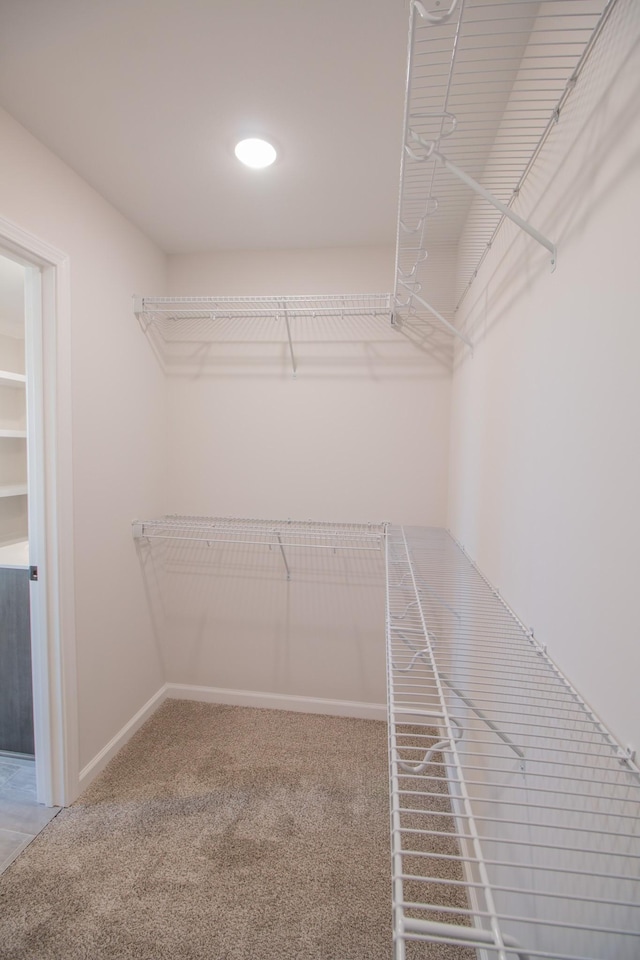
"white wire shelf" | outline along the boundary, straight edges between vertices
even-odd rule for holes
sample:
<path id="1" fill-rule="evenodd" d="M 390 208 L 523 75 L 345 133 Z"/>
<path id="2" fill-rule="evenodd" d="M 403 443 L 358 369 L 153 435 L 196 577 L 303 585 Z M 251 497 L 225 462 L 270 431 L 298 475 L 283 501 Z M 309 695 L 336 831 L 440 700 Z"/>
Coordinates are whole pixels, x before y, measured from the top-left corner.
<path id="1" fill-rule="evenodd" d="M 245 340 L 260 342 L 265 338 L 273 340 L 275 333 L 274 327 L 280 327 L 282 339 L 286 341 L 294 377 L 297 370 L 295 347 L 296 334 L 305 334 L 305 327 L 318 322 L 324 325 L 326 332 L 336 328 L 340 335 L 350 326 L 358 337 L 362 336 L 362 324 L 382 318 L 391 321 L 393 314 L 393 296 L 389 293 L 335 295 L 246 297 L 134 297 L 134 312 L 144 330 L 158 337 L 162 349 L 179 344 L 197 344 L 227 341 L 234 330 Z"/>
<path id="2" fill-rule="evenodd" d="M 322 317 L 345 319 L 352 317 L 383 316 L 390 317 L 392 310 L 392 296 L 388 293 L 350 295 L 243 297 L 199 297 L 158 298 L 152 297 L 134 298 L 134 311 L 144 325 L 155 324 L 165 338 L 170 339 L 177 334 L 182 337 L 185 325 L 192 321 L 202 324 L 229 319 L 290 319 Z"/>
<path id="3" fill-rule="evenodd" d="M 280 549 L 288 580 L 290 578 L 290 569 L 286 553 L 289 548 L 340 551 L 370 551 L 381 552 L 386 534 L 386 523 L 357 524 L 321 522 L 317 521 L 270 520 L 169 515 L 158 519 L 132 522 L 134 539 L 153 540 L 157 539 L 199 542 L 210 546 L 217 543 L 255 545 Z"/>
<path id="4" fill-rule="evenodd" d="M 395 960 L 425 956 L 426 943 L 475 948 L 479 957 L 569 960 L 632 960 L 640 955 L 640 774 L 632 759 L 600 723 L 536 641 L 445 531 L 389 526 L 386 543 L 388 668 Z"/>
<path id="5" fill-rule="evenodd" d="M 616 0 L 455 0 L 441 10 L 429 2 L 411 4 L 409 51 L 397 239 L 395 302 L 397 319 L 434 330 L 441 340 L 458 336 L 468 342 L 455 326 L 455 314 L 505 217 L 518 218 L 512 206 L 537 155 L 555 123 L 597 37 Z M 555 267 L 555 245 L 528 222 L 518 223 L 547 248 Z"/>

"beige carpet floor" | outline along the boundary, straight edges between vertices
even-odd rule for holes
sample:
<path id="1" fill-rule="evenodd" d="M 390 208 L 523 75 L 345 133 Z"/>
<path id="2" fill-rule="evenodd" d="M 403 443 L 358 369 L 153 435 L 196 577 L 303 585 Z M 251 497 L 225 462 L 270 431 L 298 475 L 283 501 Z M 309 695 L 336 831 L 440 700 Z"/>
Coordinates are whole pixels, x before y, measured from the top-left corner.
<path id="1" fill-rule="evenodd" d="M 169 700 L 153 716 L 73 807 L 63 810 L 0 879 L 0 956 L 5 960 L 316 960 L 391 960 L 389 831 L 386 729 L 384 723 Z"/>

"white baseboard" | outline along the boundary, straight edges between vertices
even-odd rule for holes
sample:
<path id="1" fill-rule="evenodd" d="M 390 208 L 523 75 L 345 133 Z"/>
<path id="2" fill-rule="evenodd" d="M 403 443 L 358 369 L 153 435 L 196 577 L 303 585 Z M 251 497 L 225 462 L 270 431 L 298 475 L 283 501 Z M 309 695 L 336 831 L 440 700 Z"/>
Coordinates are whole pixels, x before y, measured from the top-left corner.
<path id="1" fill-rule="evenodd" d="M 79 787 L 80 793 L 84 790 L 134 734 L 158 708 L 167 697 L 167 684 L 164 684 L 80 772 L 79 777 Z"/>
<path id="2" fill-rule="evenodd" d="M 79 773 L 79 792 L 83 791 L 136 732 L 167 698 L 199 701 L 203 702 L 263 708 L 365 719 L 387 720 L 387 705 L 354 701 L 348 701 L 249 691 L 184 684 L 165 683 Z"/>
<path id="3" fill-rule="evenodd" d="M 387 720 L 386 704 L 379 704 L 355 701 L 348 701 L 240 690 L 183 684 L 167 683 L 166 688 L 166 698 L 193 700 L 212 703 L 262 708 L 366 719 Z"/>

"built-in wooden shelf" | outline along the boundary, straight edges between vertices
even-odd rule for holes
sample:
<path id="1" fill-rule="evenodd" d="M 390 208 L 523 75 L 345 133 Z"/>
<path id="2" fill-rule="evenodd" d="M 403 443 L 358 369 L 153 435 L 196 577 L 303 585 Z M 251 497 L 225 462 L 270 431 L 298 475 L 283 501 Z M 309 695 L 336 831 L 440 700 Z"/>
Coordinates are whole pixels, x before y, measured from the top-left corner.
<path id="1" fill-rule="evenodd" d="M 26 482 L 19 484 L 0 485 L 0 497 L 11 497 L 27 495 L 28 490 Z"/>
<path id="2" fill-rule="evenodd" d="M 0 370 L 0 386 L 7 386 L 17 388 L 24 387 L 26 383 L 26 375 L 2 370 Z"/>
<path id="3" fill-rule="evenodd" d="M 0 428 L 0 438 L 18 438 L 18 439 L 27 437 L 27 433 L 25 429 L 8 429 Z"/>

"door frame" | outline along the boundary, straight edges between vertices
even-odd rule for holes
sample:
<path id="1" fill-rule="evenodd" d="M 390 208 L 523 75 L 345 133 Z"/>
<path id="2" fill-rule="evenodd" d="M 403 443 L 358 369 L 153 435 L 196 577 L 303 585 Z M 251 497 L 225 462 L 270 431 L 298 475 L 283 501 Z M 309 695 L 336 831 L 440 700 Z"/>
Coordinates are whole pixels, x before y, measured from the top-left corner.
<path id="1" fill-rule="evenodd" d="M 70 285 L 69 256 L 0 216 L 0 251 L 25 266 L 25 340 L 27 383 L 27 420 L 29 547 L 31 564 L 38 567 L 38 581 L 30 583 L 31 636 L 37 800 L 47 805 L 67 805 L 77 797 L 79 786 L 77 693 L 74 581 Z"/>

